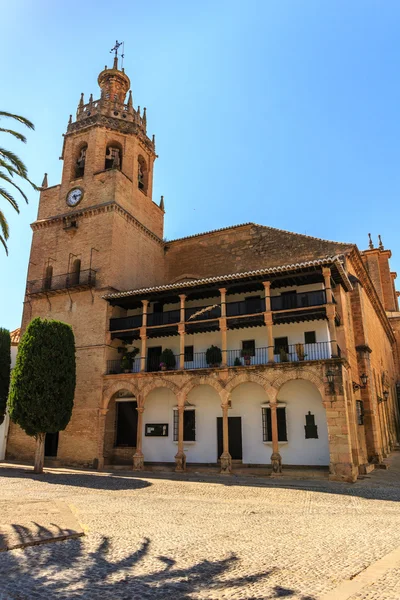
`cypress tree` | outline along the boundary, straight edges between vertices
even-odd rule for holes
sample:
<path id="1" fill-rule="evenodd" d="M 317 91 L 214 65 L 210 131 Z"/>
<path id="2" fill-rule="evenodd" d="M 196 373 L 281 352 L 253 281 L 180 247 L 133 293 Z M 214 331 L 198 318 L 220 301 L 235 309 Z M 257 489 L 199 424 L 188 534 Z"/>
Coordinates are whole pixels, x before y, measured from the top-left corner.
<path id="1" fill-rule="evenodd" d="M 3 423 L 5 415 L 10 384 L 11 353 L 11 340 L 9 330 L 0 327 L 0 425 Z"/>
<path id="2" fill-rule="evenodd" d="M 34 472 L 39 473 L 43 472 L 45 434 L 58 432 L 66 427 L 71 417 L 72 412 L 76 378 L 74 335 L 71 326 L 59 321 L 38 318 L 31 321 L 20 341 L 16 364 L 12 374 L 9 402 L 10 419 L 16 423 L 29 435 L 35 437 L 36 444 Z"/>

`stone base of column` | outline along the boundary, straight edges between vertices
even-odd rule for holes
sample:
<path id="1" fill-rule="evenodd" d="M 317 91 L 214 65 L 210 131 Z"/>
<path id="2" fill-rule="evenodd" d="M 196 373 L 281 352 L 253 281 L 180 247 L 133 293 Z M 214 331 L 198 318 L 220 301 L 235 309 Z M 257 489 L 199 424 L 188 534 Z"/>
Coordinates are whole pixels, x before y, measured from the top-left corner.
<path id="1" fill-rule="evenodd" d="M 103 471 L 104 469 L 104 465 L 105 459 L 104 461 L 104 456 L 100 456 L 98 459 L 97 470 L 99 471 Z"/>
<path id="2" fill-rule="evenodd" d="M 223 453 L 220 458 L 221 471 L 220 472 L 224 474 L 230 474 L 232 471 L 232 459 L 230 454 L 228 453 Z"/>
<path id="3" fill-rule="evenodd" d="M 375 469 L 375 464 L 367 463 L 363 463 L 358 466 L 359 472 L 359 474 L 363 475 L 367 474 L 371 472 Z"/>
<path id="4" fill-rule="evenodd" d="M 133 470 L 139 471 L 144 469 L 144 456 L 142 452 L 138 452 L 133 455 Z"/>
<path id="5" fill-rule="evenodd" d="M 175 456 L 175 460 L 176 464 L 175 471 L 178 472 L 182 472 L 186 471 L 186 456 L 184 452 L 178 452 Z"/>
<path id="6" fill-rule="evenodd" d="M 272 453 L 271 458 L 272 474 L 274 475 L 281 474 L 282 472 L 282 461 L 281 456 L 278 451 L 278 453 Z"/>
<path id="7" fill-rule="evenodd" d="M 329 470 L 329 480 L 332 481 L 350 482 L 352 483 L 357 480 L 358 472 L 358 468 L 350 463 L 331 463 Z"/>
<path id="8" fill-rule="evenodd" d="M 383 455 L 381 454 L 376 454 L 369 456 L 369 462 L 372 464 L 380 464 L 383 460 Z"/>

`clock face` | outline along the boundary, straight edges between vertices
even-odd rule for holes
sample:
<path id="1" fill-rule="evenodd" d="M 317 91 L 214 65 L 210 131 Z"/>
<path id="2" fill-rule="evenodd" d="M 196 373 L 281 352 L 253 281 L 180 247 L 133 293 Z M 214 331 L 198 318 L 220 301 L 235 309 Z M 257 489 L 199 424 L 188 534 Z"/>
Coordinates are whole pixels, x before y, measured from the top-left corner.
<path id="1" fill-rule="evenodd" d="M 74 188 L 68 192 L 66 201 L 68 206 L 73 207 L 77 205 L 81 200 L 83 196 L 83 190 L 80 188 Z"/>

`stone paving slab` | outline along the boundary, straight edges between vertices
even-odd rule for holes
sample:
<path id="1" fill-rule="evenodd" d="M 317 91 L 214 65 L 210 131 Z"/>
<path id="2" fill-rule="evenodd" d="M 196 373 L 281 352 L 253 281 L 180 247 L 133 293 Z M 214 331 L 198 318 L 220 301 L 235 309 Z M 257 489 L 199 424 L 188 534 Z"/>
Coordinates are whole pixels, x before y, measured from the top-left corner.
<path id="1" fill-rule="evenodd" d="M 16 498 L 15 501 L 0 501 L 0 552 L 13 549 L 77 537 L 84 535 L 83 529 L 69 507 L 62 501 L 51 501 L 35 500 L 19 502 Z"/>

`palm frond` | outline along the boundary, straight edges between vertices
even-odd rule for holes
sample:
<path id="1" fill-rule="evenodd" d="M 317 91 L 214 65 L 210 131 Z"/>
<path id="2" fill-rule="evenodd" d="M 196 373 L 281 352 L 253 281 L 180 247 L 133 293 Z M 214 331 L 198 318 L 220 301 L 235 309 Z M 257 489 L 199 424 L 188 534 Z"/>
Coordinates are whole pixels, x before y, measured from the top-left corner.
<path id="1" fill-rule="evenodd" d="M 3 168 L 7 170 L 11 177 L 12 177 L 14 173 L 18 175 L 18 172 L 8 163 L 4 160 L 5 159 L 0 158 L 0 168 Z"/>
<path id="2" fill-rule="evenodd" d="M 0 197 L 2 196 L 3 198 L 7 200 L 16 211 L 17 212 L 19 213 L 19 208 L 17 203 L 13 197 L 8 191 L 3 188 L 0 188 Z"/>
<path id="3" fill-rule="evenodd" d="M 19 175 L 23 177 L 27 177 L 27 169 L 25 165 L 21 159 L 14 153 L 10 151 L 0 147 L 0 158 L 2 157 L 10 162 L 13 167 L 17 170 Z"/>
<path id="4" fill-rule="evenodd" d="M 22 116 L 10 113 L 4 111 L 0 111 L 0 117 L 10 118 L 15 120 L 25 125 L 26 126 L 30 129 L 34 130 L 35 128 L 33 123 L 29 120 Z"/>
<path id="5" fill-rule="evenodd" d="M 0 133 L 8 133 L 15 137 L 24 143 L 26 143 L 26 137 L 22 134 L 13 130 L 2 128 L 0 126 Z"/>
<path id="6" fill-rule="evenodd" d="M 2 179 L 6 181 L 11 185 L 18 190 L 27 203 L 28 203 L 28 199 L 26 195 L 20 187 L 16 184 L 6 175 L 0 171 L 0 179 Z"/>
<path id="7" fill-rule="evenodd" d="M 0 241 L 2 245 L 3 245 L 7 256 L 8 256 L 8 248 L 6 242 L 9 236 L 9 230 L 7 221 L 2 211 L 0 211 L 0 228 L 2 232 L 2 234 L 0 234 Z"/>
<path id="8" fill-rule="evenodd" d="M 8 239 L 9 235 L 9 229 L 7 221 L 3 212 L 1 210 L 0 213 L 0 228 L 5 239 Z"/>

